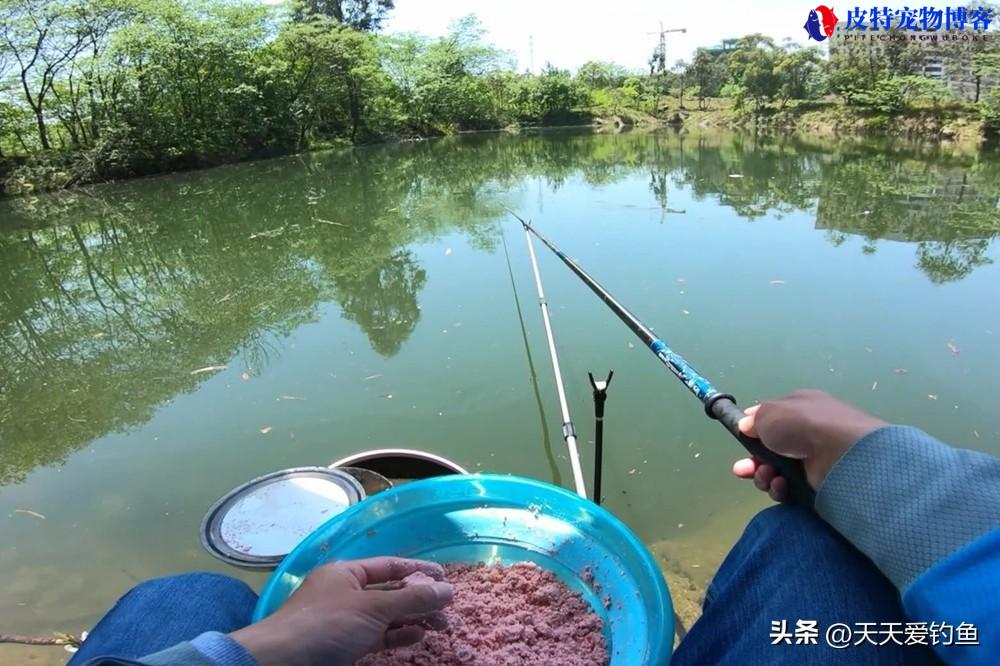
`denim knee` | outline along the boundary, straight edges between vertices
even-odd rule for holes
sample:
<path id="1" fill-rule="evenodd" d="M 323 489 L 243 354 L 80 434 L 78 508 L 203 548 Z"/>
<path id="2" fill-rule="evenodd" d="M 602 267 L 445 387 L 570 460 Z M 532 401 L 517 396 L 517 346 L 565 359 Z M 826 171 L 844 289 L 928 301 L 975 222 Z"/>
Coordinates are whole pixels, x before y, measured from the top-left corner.
<path id="1" fill-rule="evenodd" d="M 829 529 L 818 515 L 812 511 L 796 506 L 788 504 L 778 504 L 762 510 L 755 515 L 748 524 L 745 531 L 747 536 L 765 537 L 774 533 L 794 534 L 797 538 L 804 534 L 828 533 Z"/>
<path id="2" fill-rule="evenodd" d="M 119 599 L 119 604 L 126 602 L 130 604 L 147 602 L 158 604 L 165 598 L 188 597 L 194 599 L 219 599 L 256 601 L 256 593 L 244 582 L 222 574 L 209 572 L 190 572 L 146 580 L 135 586 Z"/>

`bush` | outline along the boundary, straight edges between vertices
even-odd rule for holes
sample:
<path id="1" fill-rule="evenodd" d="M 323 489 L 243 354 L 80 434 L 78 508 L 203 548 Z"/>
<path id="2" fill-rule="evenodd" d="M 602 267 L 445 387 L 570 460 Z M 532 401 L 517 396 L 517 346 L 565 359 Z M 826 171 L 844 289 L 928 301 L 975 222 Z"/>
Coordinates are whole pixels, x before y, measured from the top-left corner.
<path id="1" fill-rule="evenodd" d="M 980 113 L 987 129 L 996 132 L 1000 132 L 1000 88 L 995 88 L 984 98 L 980 105 Z"/>
<path id="2" fill-rule="evenodd" d="M 922 100 L 929 101 L 937 108 L 941 102 L 952 95 L 944 82 L 921 76 L 909 75 L 884 78 L 876 81 L 871 89 L 857 92 L 855 98 L 857 102 L 885 114 L 895 114 L 913 106 L 914 102 Z"/>

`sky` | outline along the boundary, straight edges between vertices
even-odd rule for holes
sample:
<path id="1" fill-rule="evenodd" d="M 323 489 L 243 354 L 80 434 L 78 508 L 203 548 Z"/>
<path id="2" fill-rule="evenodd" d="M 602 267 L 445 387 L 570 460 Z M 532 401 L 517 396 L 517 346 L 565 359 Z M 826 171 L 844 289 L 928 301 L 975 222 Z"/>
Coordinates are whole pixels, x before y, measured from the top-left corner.
<path id="1" fill-rule="evenodd" d="M 396 7 L 390 14 L 384 32 L 417 32 L 431 37 L 445 34 L 450 21 L 470 13 L 477 14 L 488 33 L 488 41 L 515 54 L 520 71 L 528 69 L 530 60 L 529 35 L 534 44 L 534 71 L 538 72 L 546 62 L 572 71 L 588 60 L 614 61 L 631 69 L 645 69 L 650 55 L 657 42 L 660 20 L 668 28 L 687 28 L 687 33 L 667 33 L 667 63 L 681 58 L 688 59 L 697 47 L 717 44 L 725 38 L 760 32 L 782 41 L 787 36 L 804 45 L 807 36 L 803 27 L 809 10 L 817 6 L 809 0 L 672 0 L 616 0 L 599 2 L 589 0 L 396 0 Z M 847 7 L 835 1 L 827 1 L 842 20 L 846 19 Z"/>

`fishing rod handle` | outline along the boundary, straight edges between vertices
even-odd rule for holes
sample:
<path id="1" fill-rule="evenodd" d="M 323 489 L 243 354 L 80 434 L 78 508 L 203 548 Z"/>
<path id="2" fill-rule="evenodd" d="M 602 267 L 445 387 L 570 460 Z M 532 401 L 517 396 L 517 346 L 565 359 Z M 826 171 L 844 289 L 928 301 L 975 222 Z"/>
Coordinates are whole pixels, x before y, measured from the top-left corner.
<path id="1" fill-rule="evenodd" d="M 789 498 L 792 503 L 809 508 L 813 507 L 815 500 L 815 492 L 807 480 L 802 462 L 803 461 L 778 454 L 766 447 L 760 439 L 747 436 L 739 430 L 739 421 L 745 417 L 743 410 L 738 407 L 732 397 L 727 395 L 720 395 L 709 404 L 708 409 L 709 416 L 720 421 L 750 454 L 760 462 L 772 466 L 786 480 Z"/>

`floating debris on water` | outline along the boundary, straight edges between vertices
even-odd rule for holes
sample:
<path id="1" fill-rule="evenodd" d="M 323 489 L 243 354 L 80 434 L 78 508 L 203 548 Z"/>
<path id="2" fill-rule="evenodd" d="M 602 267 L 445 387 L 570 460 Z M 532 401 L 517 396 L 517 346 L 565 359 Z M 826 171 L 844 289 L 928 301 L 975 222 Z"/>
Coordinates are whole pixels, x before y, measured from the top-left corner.
<path id="1" fill-rule="evenodd" d="M 363 381 L 367 381 L 375 379 L 384 376 L 381 374 L 374 374 L 363 378 Z"/>
<path id="2" fill-rule="evenodd" d="M 787 284 L 785 280 L 778 279 L 774 279 L 769 281 L 769 284 L 773 286 L 783 285 Z"/>
<path id="3" fill-rule="evenodd" d="M 681 311 L 683 315 L 688 315 L 691 313 L 686 309 L 682 309 L 682 311 Z"/>
<path id="4" fill-rule="evenodd" d="M 695 459 L 699 458 L 701 454 L 700 452 L 696 453 L 695 452 L 694 457 Z"/>
<path id="5" fill-rule="evenodd" d="M 974 436 L 978 439 L 980 438 L 980 436 L 977 430 L 973 430 L 972 432 Z"/>
<path id="6" fill-rule="evenodd" d="M 894 370 L 893 368 L 893 373 L 899 375 L 904 375 L 909 373 L 908 369 L 904 368 L 895 368 Z"/>
<path id="7" fill-rule="evenodd" d="M 952 342 L 947 342 L 946 345 L 947 348 L 952 355 L 959 355 L 960 351 L 958 347 Z"/>
<path id="8" fill-rule="evenodd" d="M 635 468 L 633 468 L 628 471 L 629 476 L 630 475 L 634 475 L 637 471 L 637 469 Z"/>
<path id="9" fill-rule="evenodd" d="M 271 426 L 266 426 L 262 428 L 258 431 L 262 434 L 266 434 L 270 433 L 273 429 Z"/>
<path id="10" fill-rule="evenodd" d="M 636 346 L 631 342 L 627 342 L 627 347 L 630 349 L 634 348 Z"/>
<path id="11" fill-rule="evenodd" d="M 216 372 L 227 369 L 228 366 L 224 365 L 212 365 L 190 371 L 190 375 L 196 375 L 209 372 Z"/>
<path id="12" fill-rule="evenodd" d="M 450 247 L 446 249 L 444 253 L 446 257 L 452 253 L 452 249 Z"/>
<path id="13" fill-rule="evenodd" d="M 680 529 L 684 527 L 684 523 L 678 523 L 677 527 Z"/>
<path id="14" fill-rule="evenodd" d="M 19 513 L 32 516 L 39 519 L 43 520 L 47 520 L 46 516 L 38 512 L 28 509 L 20 508 L 14 509 L 14 513 Z"/>
<path id="15" fill-rule="evenodd" d="M 745 176 L 742 174 L 729 174 L 728 177 L 731 178 L 742 178 Z"/>
<path id="16" fill-rule="evenodd" d="M 243 381 L 249 381 L 250 377 L 249 373 L 245 371 L 243 372 L 242 372 L 240 376 Z"/>
<path id="17" fill-rule="evenodd" d="M 282 400 L 294 400 L 303 401 L 308 399 L 306 397 L 291 395 L 282 395 L 277 399 Z"/>
<path id="18" fill-rule="evenodd" d="M 677 283 L 681 284 L 685 284 L 687 281 L 687 279 L 683 277 L 678 277 L 676 280 Z"/>
<path id="19" fill-rule="evenodd" d="M 938 399 L 938 396 L 935 394 L 927 394 L 928 399 L 935 401 L 939 400 Z"/>
<path id="20" fill-rule="evenodd" d="M 393 394 L 384 394 L 380 397 L 382 397 L 386 399 L 391 399 L 393 398 Z"/>
<path id="21" fill-rule="evenodd" d="M 347 225 L 342 223 L 337 222 L 323 219 L 319 218 L 314 218 L 317 222 L 328 225 L 333 225 L 343 227 L 347 227 Z"/>
<path id="22" fill-rule="evenodd" d="M 875 381 L 872 386 L 871 389 L 871 391 L 875 391 L 876 390 L 878 385 L 878 381 Z"/>

